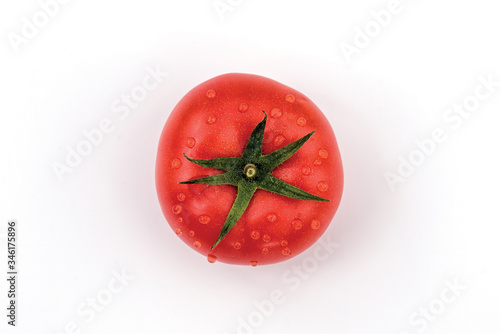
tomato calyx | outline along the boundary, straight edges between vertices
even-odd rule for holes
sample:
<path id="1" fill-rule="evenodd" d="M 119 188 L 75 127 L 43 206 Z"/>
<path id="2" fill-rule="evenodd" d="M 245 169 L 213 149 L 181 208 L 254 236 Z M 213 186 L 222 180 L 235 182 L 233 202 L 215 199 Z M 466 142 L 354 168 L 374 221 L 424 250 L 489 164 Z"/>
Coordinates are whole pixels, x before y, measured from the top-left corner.
<path id="1" fill-rule="evenodd" d="M 220 242 L 235 225 L 247 208 L 256 190 L 261 189 L 295 199 L 321 201 L 329 202 L 330 200 L 313 195 L 289 184 L 271 175 L 272 171 L 298 151 L 309 138 L 313 135 L 315 131 L 267 155 L 262 155 L 262 147 L 264 131 L 268 115 L 263 110 L 264 118 L 254 129 L 247 143 L 242 157 L 218 158 L 207 160 L 189 158 L 183 153 L 186 158 L 191 162 L 203 167 L 224 170 L 226 173 L 180 182 L 180 184 L 234 185 L 238 188 L 237 196 L 221 230 L 220 234 L 211 249 L 215 248 Z"/>

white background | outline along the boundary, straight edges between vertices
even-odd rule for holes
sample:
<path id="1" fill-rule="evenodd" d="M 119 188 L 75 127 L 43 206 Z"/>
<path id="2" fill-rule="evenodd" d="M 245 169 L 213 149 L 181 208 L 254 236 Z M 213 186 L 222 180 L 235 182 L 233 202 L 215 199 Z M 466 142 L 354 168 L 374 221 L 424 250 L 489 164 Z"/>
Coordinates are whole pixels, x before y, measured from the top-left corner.
<path id="1" fill-rule="evenodd" d="M 347 58 L 340 45 L 354 44 L 358 29 L 378 28 L 371 13 L 388 8 L 389 0 L 351 1 L 233 0 L 231 10 L 219 16 L 211 0 L 169 1 L 72 0 L 60 7 L 44 27 L 17 47 L 10 41 L 14 33 L 21 37 L 25 16 L 30 22 L 42 9 L 36 0 L 24 0 L 0 4 L 0 105 L 0 217 L 1 269 L 5 273 L 6 253 L 5 233 L 8 219 L 17 219 L 19 228 L 18 327 L 6 326 L 7 283 L 0 274 L 0 333 L 342 333 L 496 333 L 500 332 L 499 203 L 500 86 L 459 125 L 444 120 L 447 110 L 473 96 L 482 76 L 500 82 L 500 54 L 498 9 L 491 0 L 459 1 L 401 0 L 398 13 L 378 32 L 374 29 L 369 43 Z M 229 72 L 244 72 L 265 75 L 305 93 L 325 112 L 336 134 L 345 166 L 345 191 L 341 206 L 324 237 L 339 243 L 337 250 L 300 279 L 289 270 L 314 262 L 315 247 L 285 263 L 254 268 L 210 263 L 178 240 L 166 222 L 157 201 L 154 182 L 155 151 L 163 125 L 175 104 L 192 87 L 214 76 Z M 74 148 L 85 138 L 81 131 L 94 129 L 108 117 L 115 126 L 80 164 L 59 179 L 53 169 L 54 162 L 65 163 L 68 146 Z M 124 120 L 112 112 L 111 105 L 139 85 L 152 67 L 170 73 Z M 446 141 L 437 145 L 424 161 L 391 190 L 385 173 L 397 173 L 401 158 L 418 157 L 416 141 L 426 140 L 439 127 L 446 133 Z M 77 310 L 86 309 L 89 298 L 104 297 L 115 272 L 124 270 L 133 278 L 91 319 Z M 263 316 L 253 303 L 270 299 L 271 291 L 283 291 L 284 303 L 271 305 Z M 446 285 L 459 284 L 456 296 Z"/>

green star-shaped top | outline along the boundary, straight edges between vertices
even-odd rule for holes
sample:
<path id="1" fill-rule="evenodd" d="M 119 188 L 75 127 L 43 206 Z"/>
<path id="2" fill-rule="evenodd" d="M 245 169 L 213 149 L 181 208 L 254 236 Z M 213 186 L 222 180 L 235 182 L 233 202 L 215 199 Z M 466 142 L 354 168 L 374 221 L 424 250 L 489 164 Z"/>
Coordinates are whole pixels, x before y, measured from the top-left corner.
<path id="1" fill-rule="evenodd" d="M 234 226 L 246 210 L 253 195 L 257 189 L 261 189 L 292 198 L 302 200 L 329 201 L 306 192 L 283 181 L 271 175 L 271 171 L 288 159 L 313 135 L 315 131 L 267 155 L 262 155 L 262 148 L 263 136 L 267 118 L 267 115 L 264 110 L 265 118 L 256 126 L 251 135 L 242 157 L 218 158 L 208 160 L 192 159 L 183 154 L 189 161 L 203 167 L 223 170 L 227 172 L 225 173 L 178 183 L 182 184 L 234 185 L 238 188 L 237 196 L 222 228 L 219 237 L 211 248 L 216 247 L 219 243 Z"/>

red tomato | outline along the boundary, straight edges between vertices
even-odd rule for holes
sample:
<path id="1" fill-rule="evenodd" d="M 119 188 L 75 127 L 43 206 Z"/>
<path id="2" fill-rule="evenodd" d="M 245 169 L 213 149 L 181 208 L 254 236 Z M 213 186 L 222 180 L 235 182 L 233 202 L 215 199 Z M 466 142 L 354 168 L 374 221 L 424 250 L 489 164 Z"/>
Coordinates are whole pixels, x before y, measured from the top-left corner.
<path id="1" fill-rule="evenodd" d="M 165 217 L 178 237 L 196 251 L 206 256 L 210 262 L 221 262 L 246 265 L 269 264 L 287 260 L 305 250 L 317 241 L 327 228 L 339 205 L 343 187 L 343 173 L 341 160 L 335 137 L 328 120 L 313 102 L 301 93 L 276 81 L 256 75 L 231 73 L 213 78 L 199 85 L 186 94 L 176 106 L 169 117 L 160 138 L 156 167 L 156 183 L 159 200 Z"/>

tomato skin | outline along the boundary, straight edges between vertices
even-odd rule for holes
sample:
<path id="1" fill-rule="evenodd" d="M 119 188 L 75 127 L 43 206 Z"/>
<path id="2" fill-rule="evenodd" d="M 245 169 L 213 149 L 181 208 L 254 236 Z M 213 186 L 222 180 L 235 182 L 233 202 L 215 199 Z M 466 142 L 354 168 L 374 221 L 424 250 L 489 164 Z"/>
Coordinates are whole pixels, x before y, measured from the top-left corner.
<path id="1" fill-rule="evenodd" d="M 218 76 L 195 87 L 182 98 L 172 111 L 163 130 L 159 143 L 156 167 L 156 184 L 159 201 L 166 219 L 176 234 L 193 249 L 209 258 L 210 262 L 216 261 L 243 265 L 270 264 L 286 260 L 297 255 L 315 243 L 327 228 L 339 205 L 343 187 L 343 173 L 340 155 L 332 128 L 326 118 L 313 102 L 301 93 L 276 81 L 256 75 L 232 73 Z M 214 249 L 210 248 L 218 237 L 227 215 L 236 197 L 237 187 L 225 185 L 177 184 L 182 181 L 223 173 L 219 170 L 201 167 L 187 160 L 183 155 L 197 159 L 209 159 L 241 156 L 253 130 L 263 117 L 264 110 L 268 116 L 263 141 L 262 154 L 268 154 L 314 131 L 314 135 L 290 158 L 273 170 L 272 175 L 307 192 L 331 200 L 326 202 L 293 199 L 263 190 L 256 191 L 246 211 L 234 227 Z"/>

